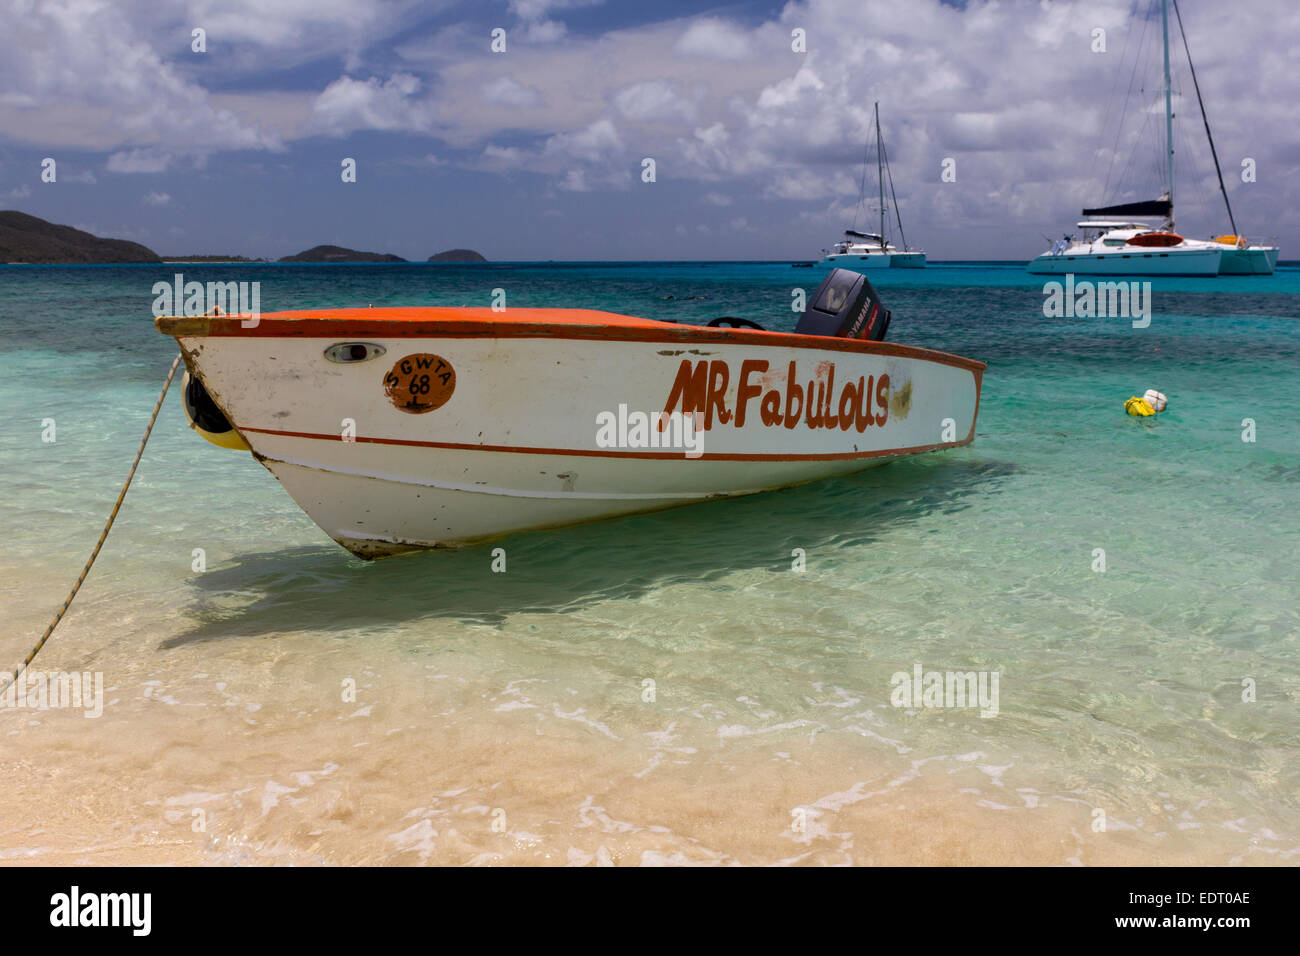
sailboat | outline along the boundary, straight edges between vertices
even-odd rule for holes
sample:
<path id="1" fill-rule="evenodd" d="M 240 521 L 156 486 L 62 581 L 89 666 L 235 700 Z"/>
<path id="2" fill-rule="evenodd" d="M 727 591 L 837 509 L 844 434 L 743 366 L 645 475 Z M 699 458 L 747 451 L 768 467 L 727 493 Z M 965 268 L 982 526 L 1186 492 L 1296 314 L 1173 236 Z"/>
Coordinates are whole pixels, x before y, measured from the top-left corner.
<path id="1" fill-rule="evenodd" d="M 880 211 L 880 233 L 863 232 L 853 228 L 846 230 L 842 239 L 833 244 L 831 250 L 824 250 L 823 266 L 844 267 L 856 270 L 879 268 L 920 268 L 926 265 L 925 253 L 907 246 L 895 195 L 886 152 L 881 135 L 878 103 L 874 103 Z M 884 190 L 886 176 L 889 181 L 891 195 L 898 225 L 899 238 L 903 245 L 902 251 L 888 240 L 886 233 L 886 208 Z M 863 184 L 858 207 L 861 212 L 865 196 L 866 162 L 864 158 L 863 171 Z"/>
<path id="2" fill-rule="evenodd" d="M 1176 0 L 1174 8 L 1232 232 L 1207 240 L 1189 239 L 1175 232 L 1173 205 L 1174 168 L 1172 90 L 1170 66 L 1168 0 L 1161 0 L 1165 121 L 1165 162 L 1168 190 L 1157 199 L 1083 209 L 1084 220 L 1075 223 L 1083 237 L 1066 236 L 1028 264 L 1028 272 L 1039 274 L 1166 275 L 1272 274 L 1278 258 L 1277 247 L 1251 243 L 1238 233 L 1227 193 Z M 1156 220 L 1159 226 L 1142 220 Z"/>

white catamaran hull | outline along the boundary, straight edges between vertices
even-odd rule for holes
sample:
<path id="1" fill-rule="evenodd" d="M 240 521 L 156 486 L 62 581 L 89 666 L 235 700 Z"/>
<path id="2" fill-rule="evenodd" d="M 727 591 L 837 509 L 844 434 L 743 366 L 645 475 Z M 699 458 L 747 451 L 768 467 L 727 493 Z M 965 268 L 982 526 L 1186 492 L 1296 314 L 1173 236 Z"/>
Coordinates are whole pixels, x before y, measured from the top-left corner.
<path id="1" fill-rule="evenodd" d="M 324 532 L 357 555 L 373 557 L 415 548 L 456 547 L 527 529 L 547 528 L 773 489 L 861 469 L 903 455 L 966 444 L 973 439 L 983 365 L 971 360 L 896 344 L 665 324 L 609 325 L 609 314 L 563 310 L 509 311 L 509 321 L 480 309 L 375 309 L 265 315 L 257 328 L 243 329 L 235 319 L 161 318 L 158 328 L 177 337 L 189 368 L 259 460 Z M 643 447 L 630 427 L 612 447 L 601 415 L 699 411 L 699 457 L 688 457 L 689 448 Z M 411 411 L 402 362 L 454 369 L 451 387 L 438 407 Z M 325 355 L 334 345 L 363 342 L 384 350 L 374 359 L 339 364 Z M 458 313 L 458 321 L 381 319 L 379 313 Z M 568 316 L 560 326 L 543 321 L 562 312 Z"/>
<path id="2" fill-rule="evenodd" d="M 1254 275 L 1270 275 L 1274 273 L 1278 257 L 1278 249 L 1274 247 L 1258 247 L 1234 248 L 1228 247 L 1223 251 L 1219 274 Z"/>
<path id="3" fill-rule="evenodd" d="M 926 255 L 922 252 L 893 252 L 866 254 L 852 252 L 826 255 L 821 262 L 822 266 L 843 268 L 859 271 L 866 269 L 899 268 L 922 268 L 926 266 Z"/>
<path id="4" fill-rule="evenodd" d="M 1217 249 L 1157 250 L 1133 250 L 1121 252 L 1044 254 L 1037 257 L 1028 264 L 1028 272 L 1035 274 L 1117 275 L 1148 276 L 1153 275 L 1214 276 L 1219 274 L 1223 252 Z"/>

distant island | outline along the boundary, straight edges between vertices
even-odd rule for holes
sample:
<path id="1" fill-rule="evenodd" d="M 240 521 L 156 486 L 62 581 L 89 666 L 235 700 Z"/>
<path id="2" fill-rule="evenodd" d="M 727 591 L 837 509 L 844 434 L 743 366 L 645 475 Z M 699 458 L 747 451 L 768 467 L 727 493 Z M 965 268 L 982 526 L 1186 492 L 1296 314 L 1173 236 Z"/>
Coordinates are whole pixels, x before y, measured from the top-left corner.
<path id="1" fill-rule="evenodd" d="M 0 263 L 43 264 L 133 263 L 158 263 L 162 261 L 158 255 L 143 245 L 125 240 L 98 237 L 66 225 L 58 225 L 15 210 L 0 211 Z"/>
<path id="2" fill-rule="evenodd" d="M 195 255 L 164 255 L 161 260 L 166 263 L 192 264 L 265 263 L 271 261 L 265 258 L 253 258 L 237 255 L 216 255 L 199 254 Z"/>
<path id="3" fill-rule="evenodd" d="M 397 263 L 407 262 L 403 258 L 393 255 L 353 250 L 331 245 L 320 245 L 291 256 L 282 257 L 277 261 L 288 263 L 296 262 L 325 263 L 370 262 Z"/>
<path id="4" fill-rule="evenodd" d="M 125 240 L 99 237 L 69 226 L 56 224 L 16 210 L 0 211 L 0 264 L 92 264 L 167 263 L 180 264 L 265 263 L 273 260 L 237 255 L 192 254 L 161 256 L 141 244 Z M 362 251 L 326 244 L 275 260 L 281 263 L 404 263 L 409 261 L 395 255 Z M 429 263 L 486 263 L 487 259 L 475 250 L 457 248 L 444 251 L 429 257 Z"/>

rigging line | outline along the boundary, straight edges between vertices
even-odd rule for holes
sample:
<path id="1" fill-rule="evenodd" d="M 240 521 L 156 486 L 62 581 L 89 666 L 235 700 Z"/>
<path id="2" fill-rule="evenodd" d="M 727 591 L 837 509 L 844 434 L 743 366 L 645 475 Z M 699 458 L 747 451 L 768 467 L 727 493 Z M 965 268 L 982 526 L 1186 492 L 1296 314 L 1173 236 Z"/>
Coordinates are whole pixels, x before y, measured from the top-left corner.
<path id="1" fill-rule="evenodd" d="M 1134 32 L 1130 29 L 1124 31 L 1124 44 L 1121 51 L 1120 65 L 1118 69 L 1114 71 L 1111 85 L 1106 101 L 1102 116 L 1102 123 L 1099 133 L 1098 139 L 1104 143 L 1104 136 L 1109 126 L 1120 80 L 1122 76 L 1122 68 L 1127 59 L 1127 49 Z M 1105 186 L 1103 186 L 1102 198 L 1105 194 Z M 1113 166 L 1113 151 L 1111 161 Z M 1095 158 L 1094 160 L 1094 175 L 1095 173 Z M 1109 175 L 1109 167 L 1106 175 Z"/>
<path id="2" fill-rule="evenodd" d="M 887 151 L 883 148 L 883 141 L 881 145 L 885 171 L 889 183 L 891 199 L 894 207 L 897 222 L 900 234 L 900 241 L 903 247 L 903 252 L 908 250 L 901 220 L 901 213 L 899 209 L 892 177 L 892 171 L 888 160 Z"/>
<path id="3" fill-rule="evenodd" d="M 1134 166 L 1134 162 L 1138 155 L 1138 149 L 1136 144 L 1141 142 L 1151 121 L 1151 116 L 1148 112 L 1138 132 L 1134 148 L 1130 151 L 1119 180 L 1121 182 L 1130 181 L 1130 171 Z M 1161 179 L 1159 168 L 1158 156 L 1147 157 L 1151 161 L 1155 182 L 1159 183 Z M 1108 205 L 1115 197 L 1108 194 Z"/>
<path id="4" fill-rule="evenodd" d="M 1212 216 L 1215 200 L 1213 187 L 1207 189 L 1207 184 L 1211 183 L 1209 170 L 1201 159 L 1203 152 L 1194 149 L 1191 140 L 1192 134 L 1185 127 L 1175 131 L 1176 148 L 1184 158 L 1184 167 L 1188 170 L 1188 174 L 1183 176 L 1180 186 L 1180 191 L 1186 201 L 1180 203 L 1184 210 L 1191 209 L 1201 217 Z"/>
<path id="5" fill-rule="evenodd" d="M 870 146 L 870 135 L 864 140 L 864 154 L 862 164 L 860 187 L 859 200 L 853 216 L 851 229 L 857 230 L 858 217 L 861 213 L 865 203 L 865 184 Z"/>
<path id="6" fill-rule="evenodd" d="M 1234 235 L 1238 234 L 1223 178 L 1205 107 L 1196 74 L 1177 1 L 1173 0 L 1173 5 L 1188 61 L 1189 67 L 1202 116 L 1220 187 Z"/>
<path id="7" fill-rule="evenodd" d="M 880 244 L 883 252 L 887 244 L 886 235 L 886 212 L 884 202 L 883 154 L 883 144 L 879 117 L 878 102 L 874 103 L 878 168 L 878 179 L 880 206 Z"/>
<path id="8" fill-rule="evenodd" d="M 1118 184 L 1132 183 L 1131 171 L 1135 169 L 1135 164 L 1140 164 L 1139 154 L 1143 153 L 1148 131 L 1156 114 L 1146 102 L 1145 78 L 1138 88 L 1143 98 L 1142 121 L 1132 142 L 1132 147 L 1128 154 L 1114 195 L 1108 192 L 1108 199 L 1113 202 L 1121 191 Z M 1153 132 L 1154 150 L 1145 159 L 1151 163 L 1152 179 L 1155 184 L 1154 191 L 1158 194 L 1162 192 L 1161 186 L 1165 178 L 1164 166 L 1163 137 L 1160 132 Z M 1146 26 L 1154 22 L 1156 5 L 1160 0 L 1151 0 L 1144 20 L 1143 41 L 1135 58 L 1130 88 L 1130 96 L 1137 72 L 1143 62 L 1143 50 L 1145 46 Z M 1144 181 L 1140 188 L 1144 192 L 1148 191 Z M 1128 101 L 1126 97 L 1125 116 L 1128 111 Z M 1118 134 L 1115 151 L 1118 156 Z"/>
<path id="9" fill-rule="evenodd" d="M 1142 57 L 1148 27 L 1152 17 L 1155 0 L 1148 5 L 1147 15 L 1142 18 L 1142 30 L 1139 36 L 1139 42 L 1135 55 L 1128 88 L 1116 132 L 1115 139 L 1112 149 L 1105 183 L 1103 189 L 1103 198 L 1108 202 L 1113 198 L 1110 189 L 1111 175 L 1113 168 L 1124 126 L 1124 119 L 1128 114 L 1128 109 L 1138 70 Z M 1130 154 L 1128 163 L 1132 162 L 1132 154 Z"/>

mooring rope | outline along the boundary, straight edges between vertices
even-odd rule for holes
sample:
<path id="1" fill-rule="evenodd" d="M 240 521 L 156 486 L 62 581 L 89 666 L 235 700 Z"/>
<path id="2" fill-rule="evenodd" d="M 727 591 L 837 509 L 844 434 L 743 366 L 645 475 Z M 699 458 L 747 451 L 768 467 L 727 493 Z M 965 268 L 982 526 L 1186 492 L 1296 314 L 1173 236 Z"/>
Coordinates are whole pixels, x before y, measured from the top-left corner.
<path id="1" fill-rule="evenodd" d="M 112 528 L 141 460 L 147 443 L 181 359 L 179 352 L 170 368 L 138 448 L 133 462 L 102 532 L 79 577 L 42 636 L 23 661 L 9 676 L 8 682 L 0 692 L 0 697 L 8 692 L 42 649 L 66 612 L 85 580 Z"/>

